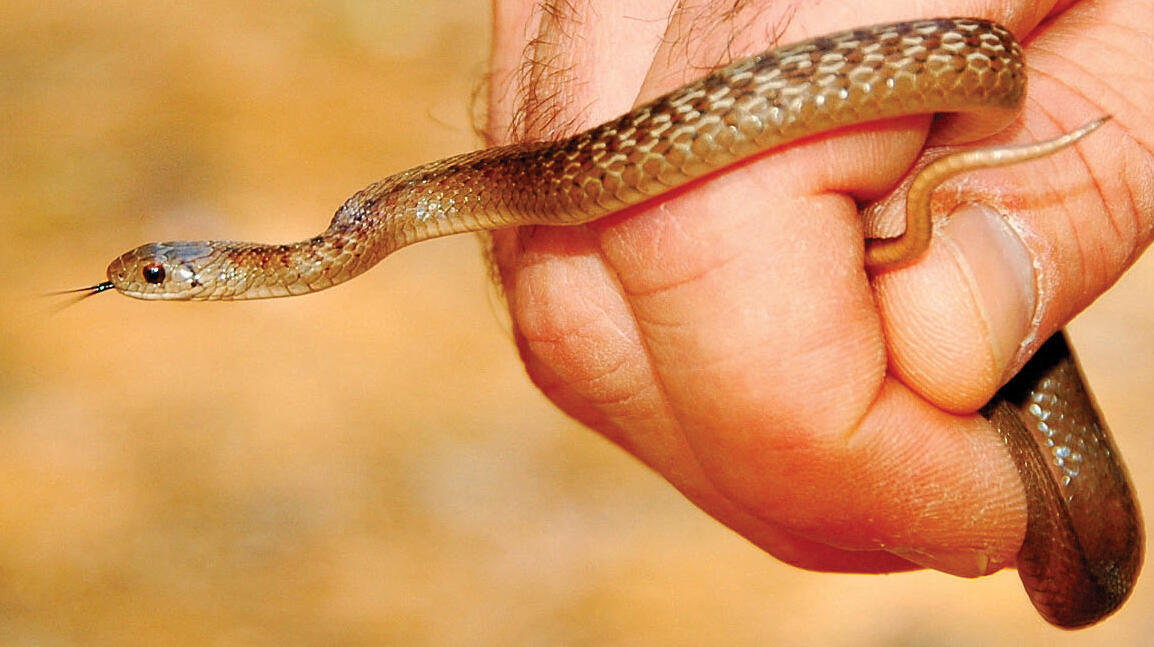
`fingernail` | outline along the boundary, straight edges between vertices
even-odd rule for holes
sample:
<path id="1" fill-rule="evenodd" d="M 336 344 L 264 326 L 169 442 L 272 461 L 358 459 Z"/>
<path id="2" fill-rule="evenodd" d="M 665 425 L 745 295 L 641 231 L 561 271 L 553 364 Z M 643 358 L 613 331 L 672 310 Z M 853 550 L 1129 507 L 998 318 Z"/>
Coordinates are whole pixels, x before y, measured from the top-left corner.
<path id="1" fill-rule="evenodd" d="M 920 566 L 959 576 L 972 578 L 982 576 L 992 572 L 988 555 L 982 552 L 962 552 L 952 553 L 948 552 L 930 553 L 913 549 L 901 549 L 893 548 L 888 551 Z"/>
<path id="2" fill-rule="evenodd" d="M 942 237 L 954 252 L 960 268 L 965 272 L 990 335 L 990 342 L 996 361 L 1003 371 L 1009 370 L 1019 354 L 1023 341 L 1030 332 L 1035 314 L 1036 300 L 1035 274 L 1032 259 L 1023 241 L 1003 217 L 988 206 L 968 202 L 956 209 L 942 229 Z"/>

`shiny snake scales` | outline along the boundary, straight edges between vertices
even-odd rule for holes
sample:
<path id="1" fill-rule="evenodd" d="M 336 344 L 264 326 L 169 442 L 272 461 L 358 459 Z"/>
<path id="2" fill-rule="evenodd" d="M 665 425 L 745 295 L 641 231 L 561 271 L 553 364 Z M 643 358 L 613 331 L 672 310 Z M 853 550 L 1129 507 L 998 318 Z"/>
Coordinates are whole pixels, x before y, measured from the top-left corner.
<path id="1" fill-rule="evenodd" d="M 1006 28 L 984 20 L 959 18 L 907 22 L 856 29 L 794 44 L 738 61 L 609 122 L 566 139 L 490 148 L 437 161 L 388 177 L 355 194 L 338 210 L 327 230 L 309 240 L 279 245 L 217 241 L 151 243 L 129 251 L 109 264 L 106 281 L 85 289 L 93 293 L 111 289 L 141 299 L 232 300 L 298 295 L 322 290 L 355 277 L 401 247 L 438 236 L 524 225 L 576 225 L 646 200 L 743 159 L 795 140 L 847 125 L 905 115 L 950 111 L 989 128 L 1003 126 L 1018 115 L 1027 82 L 1021 48 Z M 1140 567 L 1144 541 L 1141 520 L 1128 476 L 1084 385 L 1061 331 L 981 411 L 1001 433 L 1016 462 L 1027 493 L 1029 522 L 1017 566 L 1031 600 L 1046 620 L 1066 628 L 1092 624 L 1112 612 L 1127 598 Z M 929 196 L 944 180 L 966 170 L 1019 162 L 1057 152 L 1101 125 L 1100 120 L 1054 140 L 1026 146 L 966 151 L 941 158 L 921 170 L 908 188 L 906 232 L 895 238 L 867 240 L 866 266 L 874 271 L 914 262 L 927 247 L 932 231 Z"/>

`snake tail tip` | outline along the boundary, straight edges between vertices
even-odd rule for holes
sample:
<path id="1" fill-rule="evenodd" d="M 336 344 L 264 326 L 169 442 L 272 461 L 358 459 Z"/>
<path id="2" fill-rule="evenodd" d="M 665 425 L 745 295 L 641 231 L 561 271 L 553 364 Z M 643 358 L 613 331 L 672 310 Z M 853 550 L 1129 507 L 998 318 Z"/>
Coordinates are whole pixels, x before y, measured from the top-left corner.
<path id="1" fill-rule="evenodd" d="M 1073 132 L 1072 134 L 1077 140 L 1093 132 L 1107 122 L 1113 119 L 1113 115 L 1109 114 L 1105 114 L 1087 123 Z"/>

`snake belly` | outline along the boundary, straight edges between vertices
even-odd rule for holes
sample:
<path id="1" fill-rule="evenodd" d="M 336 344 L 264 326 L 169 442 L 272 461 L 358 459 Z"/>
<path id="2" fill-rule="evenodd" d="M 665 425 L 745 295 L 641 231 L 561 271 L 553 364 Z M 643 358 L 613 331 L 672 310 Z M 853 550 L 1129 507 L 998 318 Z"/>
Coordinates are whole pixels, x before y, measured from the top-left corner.
<path id="1" fill-rule="evenodd" d="M 1025 96 L 1026 78 L 1021 47 L 1005 27 L 980 19 L 956 18 L 906 22 L 854 29 L 776 49 L 734 63 L 609 122 L 566 139 L 490 148 L 437 161 L 380 180 L 349 198 L 323 233 L 303 241 L 275 245 L 228 241 L 184 241 L 146 244 L 123 254 L 107 267 L 108 280 L 90 288 L 94 292 L 112 288 L 134 298 L 167 300 L 232 300 L 300 295 L 324 289 L 356 277 L 401 247 L 441 235 L 526 225 L 577 225 L 650 199 L 751 156 L 800 139 L 848 125 L 903 115 L 950 112 L 995 131 L 1016 117 Z M 1128 597 L 1141 564 L 1144 539 L 1141 519 L 1130 482 L 1108 431 L 1094 407 L 1064 337 L 1060 331 L 982 411 L 1002 435 L 1018 467 L 1028 501 L 1028 527 L 1017 565 L 1030 599 L 1048 621 L 1068 628 L 1093 624 L 1113 611 Z M 916 261 L 916 255 L 900 251 L 886 266 Z"/>

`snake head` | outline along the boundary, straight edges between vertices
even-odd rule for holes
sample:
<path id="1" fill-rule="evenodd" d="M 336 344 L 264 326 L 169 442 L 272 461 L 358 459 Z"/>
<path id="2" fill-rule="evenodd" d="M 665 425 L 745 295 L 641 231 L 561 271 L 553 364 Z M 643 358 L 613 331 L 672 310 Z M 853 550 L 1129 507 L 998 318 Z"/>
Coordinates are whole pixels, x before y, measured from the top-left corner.
<path id="1" fill-rule="evenodd" d="M 213 251 L 209 245 L 203 242 L 166 242 L 146 244 L 126 252 L 111 262 L 107 269 L 108 283 L 121 293 L 134 298 L 157 300 L 188 300 L 211 298 L 200 279 L 205 263 L 212 255 Z"/>

